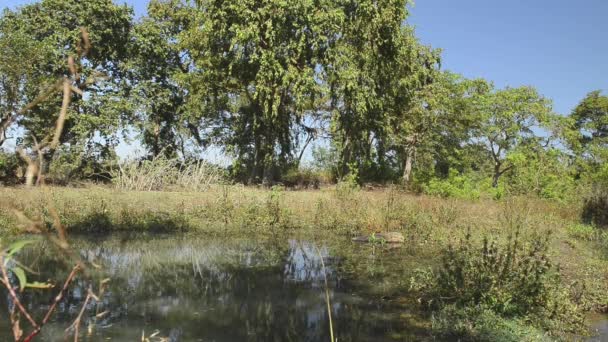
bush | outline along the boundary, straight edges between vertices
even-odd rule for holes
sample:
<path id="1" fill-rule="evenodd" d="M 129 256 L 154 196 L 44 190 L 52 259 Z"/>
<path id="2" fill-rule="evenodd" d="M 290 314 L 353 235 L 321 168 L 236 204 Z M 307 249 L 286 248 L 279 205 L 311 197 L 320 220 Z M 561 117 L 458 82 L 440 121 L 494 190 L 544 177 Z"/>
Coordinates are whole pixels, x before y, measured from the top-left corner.
<path id="1" fill-rule="evenodd" d="M 584 240 L 589 241 L 596 240 L 600 235 L 598 230 L 594 227 L 590 225 L 582 224 L 574 224 L 567 227 L 568 234 L 572 237 L 580 240 Z"/>
<path id="2" fill-rule="evenodd" d="M 451 340 L 506 342 L 533 341 L 553 341 L 542 330 L 529 326 L 525 320 L 520 318 L 512 319 L 501 317 L 491 310 L 485 309 L 481 307 L 465 308 L 459 308 L 452 305 L 446 307 L 432 317 L 432 329 L 436 334 Z"/>
<path id="3" fill-rule="evenodd" d="M 49 164 L 46 176 L 47 182 L 60 185 L 74 184 L 75 182 L 82 181 L 109 182 L 111 178 L 110 170 L 112 165 L 114 165 L 118 159 L 113 150 L 107 146 L 96 144 L 89 146 L 62 146 L 55 152 L 52 159 Z"/>
<path id="4" fill-rule="evenodd" d="M 539 194 L 540 198 L 553 199 L 563 201 L 567 201 L 572 198 L 575 193 L 576 186 L 575 182 L 573 178 L 569 176 L 563 176 L 559 175 L 549 174 L 544 177 Z"/>
<path id="5" fill-rule="evenodd" d="M 21 163 L 20 159 L 17 155 L 13 153 L 11 154 L 0 151 L 0 183 L 5 185 L 14 184 L 18 183 L 20 179 L 19 171 Z"/>
<path id="6" fill-rule="evenodd" d="M 424 190 L 427 194 L 446 198 L 449 197 L 465 199 L 479 199 L 480 195 L 480 192 L 478 188 L 474 186 L 474 181 L 468 176 L 459 174 L 455 169 L 450 169 L 448 178 L 444 179 L 432 178 L 427 185 L 423 186 Z"/>
<path id="7" fill-rule="evenodd" d="M 551 263 L 548 254 L 548 238 L 535 237 L 528 243 L 522 243 L 518 234 L 512 237 L 503 245 L 485 238 L 480 247 L 474 245 L 469 233 L 458 247 L 450 246 L 443 254 L 441 269 L 437 273 L 429 272 L 418 272 L 412 279 L 411 288 L 421 293 L 423 301 L 438 314 L 452 309 L 463 310 L 477 309 L 490 312 L 505 319 L 529 319 L 535 325 L 557 332 L 570 331 L 578 331 L 583 328 L 583 317 L 571 300 L 567 291 L 562 287 L 558 268 Z"/>
<path id="8" fill-rule="evenodd" d="M 295 188 L 306 189 L 311 188 L 318 189 L 322 181 L 322 176 L 316 172 L 311 169 L 303 168 L 304 169 L 296 168 L 290 168 L 282 177 L 282 181 L 285 186 Z"/>
<path id="9" fill-rule="evenodd" d="M 595 189 L 584 201 L 582 214 L 582 218 L 585 223 L 590 224 L 594 224 L 599 227 L 604 227 L 608 226 L 608 188 L 602 186 Z"/>
<path id="10" fill-rule="evenodd" d="M 352 170 L 336 184 L 336 196 L 342 200 L 348 200 L 351 198 L 352 194 L 360 190 L 359 177 L 357 169 L 352 164 L 348 167 Z"/>

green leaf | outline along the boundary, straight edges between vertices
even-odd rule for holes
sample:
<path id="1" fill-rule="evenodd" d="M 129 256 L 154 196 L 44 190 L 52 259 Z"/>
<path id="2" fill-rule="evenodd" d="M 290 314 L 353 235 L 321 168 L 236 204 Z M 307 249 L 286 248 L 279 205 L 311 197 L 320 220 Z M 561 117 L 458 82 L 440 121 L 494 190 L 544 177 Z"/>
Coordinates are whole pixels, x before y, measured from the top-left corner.
<path id="1" fill-rule="evenodd" d="M 5 250 L 6 255 L 4 258 L 4 266 L 8 265 L 8 262 L 13 256 L 14 255 L 20 251 L 26 246 L 33 243 L 37 242 L 37 240 L 31 239 L 29 240 L 19 240 L 13 243 L 6 249 Z"/>
<path id="2" fill-rule="evenodd" d="M 19 281 L 20 287 L 20 288 L 22 291 L 25 287 L 27 283 L 27 278 L 25 272 L 22 268 L 18 267 L 16 267 L 12 269 L 12 272 L 15 274 Z"/>
<path id="3" fill-rule="evenodd" d="M 26 246 L 37 242 L 37 240 L 33 239 L 29 239 L 31 240 L 19 240 L 13 243 L 6 249 L 7 253 L 7 258 L 9 258 L 20 251 Z"/>

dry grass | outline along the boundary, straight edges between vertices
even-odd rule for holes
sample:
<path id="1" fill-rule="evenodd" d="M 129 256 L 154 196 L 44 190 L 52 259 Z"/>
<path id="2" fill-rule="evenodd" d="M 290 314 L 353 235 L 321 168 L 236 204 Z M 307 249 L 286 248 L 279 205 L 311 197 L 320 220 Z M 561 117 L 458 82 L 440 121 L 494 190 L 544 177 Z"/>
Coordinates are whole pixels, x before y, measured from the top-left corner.
<path id="1" fill-rule="evenodd" d="M 446 241 L 469 229 L 478 233 L 507 234 L 517 227 L 527 230 L 560 230 L 577 219 L 575 210 L 545 201 L 523 198 L 515 198 L 501 202 L 489 200 L 471 201 L 446 199 L 414 195 L 391 189 L 342 193 L 331 188 L 307 191 L 269 190 L 239 186 L 221 186 L 208 184 L 205 192 L 191 191 L 124 191 L 105 187 L 75 188 L 50 187 L 45 193 L 37 189 L 0 188 L 0 197 L 32 215 L 47 219 L 44 206 L 48 199 L 53 201 L 68 229 L 76 230 L 78 222 L 94 216 L 104 217 L 116 223 L 128 216 L 134 218 L 144 215 L 162 215 L 182 218 L 194 230 L 206 231 L 219 225 L 237 229 L 255 230 L 266 229 L 265 225 L 274 225 L 290 230 L 306 228 L 315 231 L 335 231 L 348 234 L 382 231 L 401 231 L 407 234 L 431 241 Z M 10 213 L 2 212 L 0 219 L 11 221 Z M 12 230 L 10 224 L 5 230 Z"/>
<path id="2" fill-rule="evenodd" d="M 120 163 L 111 175 L 112 181 L 117 188 L 123 190 L 146 191 L 173 190 L 206 191 L 213 185 L 221 184 L 223 178 L 220 169 L 206 162 L 202 161 L 182 163 L 176 159 L 169 159 L 161 155 L 150 160 L 138 161 L 130 160 Z"/>

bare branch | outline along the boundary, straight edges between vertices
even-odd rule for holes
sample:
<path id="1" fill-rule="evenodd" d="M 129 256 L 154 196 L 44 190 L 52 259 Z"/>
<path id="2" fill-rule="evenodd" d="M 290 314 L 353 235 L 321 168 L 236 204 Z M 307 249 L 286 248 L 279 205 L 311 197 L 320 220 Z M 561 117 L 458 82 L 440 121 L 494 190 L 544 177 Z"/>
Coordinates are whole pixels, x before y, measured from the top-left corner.
<path id="1" fill-rule="evenodd" d="M 79 262 L 72 270 L 68 277 L 67 277 L 61 290 L 54 300 L 50 308 L 49 308 L 40 325 L 35 325 L 35 330 L 30 333 L 24 340 L 24 342 L 29 342 L 36 336 L 40 333 L 41 329 L 49 320 L 59 302 L 62 300 L 65 293 L 76 275 L 82 268 Z"/>

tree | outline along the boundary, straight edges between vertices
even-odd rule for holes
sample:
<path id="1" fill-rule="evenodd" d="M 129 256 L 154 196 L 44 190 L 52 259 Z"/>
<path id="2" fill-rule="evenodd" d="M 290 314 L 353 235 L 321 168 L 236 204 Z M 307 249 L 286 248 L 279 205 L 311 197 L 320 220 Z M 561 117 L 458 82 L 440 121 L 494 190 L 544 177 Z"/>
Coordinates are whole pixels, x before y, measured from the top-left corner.
<path id="1" fill-rule="evenodd" d="M 447 164 L 452 164 L 460 149 L 470 138 L 470 128 L 475 119 L 471 110 L 474 99 L 486 90 L 488 86 L 484 80 L 467 80 L 458 75 L 448 72 L 443 72 L 436 68 L 427 68 L 422 70 L 420 76 L 424 78 L 420 83 L 427 82 L 417 89 L 410 85 L 408 90 L 413 93 L 408 103 L 399 103 L 387 126 L 390 133 L 391 141 L 401 162 L 402 180 L 405 185 L 410 182 L 414 158 L 422 149 L 420 159 L 426 161 L 429 166 L 435 168 L 440 168 Z M 396 94 L 397 102 L 406 97 Z M 435 54 L 430 60 L 439 60 Z M 446 176 L 450 165 L 443 172 Z M 429 64 L 429 59 L 420 65 Z"/>
<path id="2" fill-rule="evenodd" d="M 526 158 L 526 149 L 537 144 L 541 138 L 535 131 L 539 132 L 552 116 L 551 102 L 543 97 L 532 87 L 521 87 L 517 88 L 507 88 L 503 90 L 491 91 L 481 98 L 476 109 L 479 116 L 478 123 L 474 129 L 473 142 L 483 145 L 490 156 L 493 165 L 492 180 L 492 186 L 497 187 L 501 176 L 516 166 L 515 159 Z"/>
<path id="3" fill-rule="evenodd" d="M 194 18 L 193 8 L 178 0 L 159 1 L 153 0 L 148 7 L 148 16 L 143 18 L 134 28 L 132 41 L 130 46 L 131 55 L 127 68 L 130 72 L 128 92 L 134 112 L 131 123 L 140 132 L 143 145 L 147 147 L 154 157 L 162 152 L 168 157 L 173 157 L 179 151 L 185 153 L 185 141 L 188 135 L 186 130 L 190 130 L 199 143 L 204 144 L 198 134 L 197 126 L 189 123 L 185 115 L 184 104 L 187 91 L 180 83 L 180 78 L 189 72 L 191 62 L 188 51 L 180 47 L 180 35 L 189 28 Z"/>
<path id="4" fill-rule="evenodd" d="M 608 161 L 608 96 L 602 96 L 600 91 L 598 90 L 590 93 L 581 101 L 573 111 L 571 116 L 574 121 L 574 127 L 577 134 L 578 149 L 579 154 L 587 157 L 595 163 L 600 163 Z"/>
<path id="5" fill-rule="evenodd" d="M 314 105 L 322 90 L 315 73 L 328 43 L 328 30 L 334 22 L 332 8 L 333 1 L 283 0 L 261 1 L 247 0 L 235 0 L 219 1 L 198 1 L 197 22 L 185 35 L 184 45 L 191 51 L 194 62 L 193 72 L 187 77 L 189 93 L 187 106 L 191 112 L 198 112 L 207 124 L 213 128 L 211 134 L 215 135 L 228 152 L 235 157 L 233 171 L 237 177 L 250 183 L 270 183 L 277 178 L 277 172 L 286 168 L 295 158 L 298 133 L 306 128 L 304 117 L 306 113 L 315 109 Z"/>
<path id="6" fill-rule="evenodd" d="M 0 148 L 8 138 L 7 134 L 12 125 L 26 112 L 24 108 L 28 100 L 28 92 L 40 89 L 31 89 L 43 82 L 36 73 L 38 65 L 52 58 L 43 42 L 32 40 L 25 32 L 12 30 L 4 17 L 11 14 L 7 10 L 0 19 L 0 49 L 2 53 L 0 57 Z"/>
<path id="7" fill-rule="evenodd" d="M 115 106 L 117 90 L 122 79 L 119 64 L 127 57 L 126 48 L 131 24 L 132 10 L 124 6 L 115 6 L 111 0 L 99 0 L 85 1 L 43 0 L 42 2 L 24 6 L 14 11 L 6 10 L 0 19 L 0 41 L 8 42 L 12 47 L 6 57 L 9 63 L 21 63 L 13 66 L 1 62 L 21 74 L 8 74 L 5 68 L 0 67 L 1 78 L 14 87 L 3 86 L 3 93 L 10 94 L 9 106 L 4 114 L 9 120 L 3 120 L 2 136 L 9 124 L 18 124 L 25 133 L 25 139 L 40 140 L 52 130 L 61 104 L 59 100 L 42 102 L 24 111 L 19 111 L 19 104 L 30 103 L 40 95 L 40 90 L 48 88 L 57 81 L 72 74 L 65 62 L 69 56 L 76 55 L 76 48 L 81 37 L 81 28 L 86 28 L 92 46 L 84 61 L 78 65 L 79 74 L 74 77 L 76 86 L 88 84 L 92 78 L 105 75 L 106 81 L 90 85 L 84 94 L 74 93 L 61 142 L 82 143 L 100 136 L 112 135 L 116 131 L 121 110 Z M 83 98 L 90 99 L 87 104 Z"/>
<path id="8" fill-rule="evenodd" d="M 364 0 L 353 2 L 339 2 L 338 9 L 341 15 L 340 29 L 332 35 L 322 70 L 322 76 L 328 88 L 331 122 L 330 131 L 334 147 L 339 153 L 339 171 L 342 176 L 349 172 L 357 172 L 364 179 L 382 179 L 386 168 L 387 140 L 387 116 L 390 112 L 387 100 L 396 90 L 397 75 L 395 67 L 415 69 L 410 63 L 416 63 L 419 45 L 414 38 L 411 28 L 406 27 L 404 22 L 407 16 L 406 1 L 379 1 Z M 407 102 L 411 95 L 410 91 L 403 91 L 398 95 L 403 97 L 403 102 Z"/>

